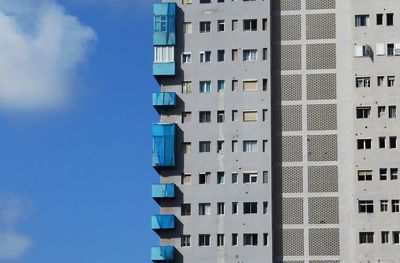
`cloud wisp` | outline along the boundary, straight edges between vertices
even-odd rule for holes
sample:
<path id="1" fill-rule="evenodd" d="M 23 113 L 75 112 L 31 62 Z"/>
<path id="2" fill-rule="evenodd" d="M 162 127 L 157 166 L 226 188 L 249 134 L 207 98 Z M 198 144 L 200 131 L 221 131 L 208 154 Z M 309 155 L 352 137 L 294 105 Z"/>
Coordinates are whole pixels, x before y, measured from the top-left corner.
<path id="1" fill-rule="evenodd" d="M 0 197 L 0 262 L 12 262 L 21 259 L 29 250 L 32 246 L 33 242 L 29 236 L 22 234 L 18 233 L 16 229 L 18 221 L 24 217 L 26 210 L 30 209 L 31 205 L 29 202 L 25 202 L 19 199 L 7 197 Z"/>
<path id="2" fill-rule="evenodd" d="M 45 110 L 56 108 L 65 104 L 70 96 L 76 74 L 77 67 L 86 60 L 88 52 L 96 39 L 96 33 L 89 27 L 82 25 L 76 17 L 67 14 L 64 8 L 51 0 L 23 1 L 24 5 L 14 0 L 2 0 L 0 6 L 0 108 L 8 110 L 18 110 L 22 111 Z"/>

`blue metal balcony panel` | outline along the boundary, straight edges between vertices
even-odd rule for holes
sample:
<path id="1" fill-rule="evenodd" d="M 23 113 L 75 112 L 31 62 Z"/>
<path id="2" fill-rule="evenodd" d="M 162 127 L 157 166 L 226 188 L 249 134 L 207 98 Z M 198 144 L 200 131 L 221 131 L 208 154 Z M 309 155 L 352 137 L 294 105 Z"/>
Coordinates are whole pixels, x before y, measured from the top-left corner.
<path id="1" fill-rule="evenodd" d="M 176 105 L 176 93 L 174 92 L 162 92 L 158 93 L 154 93 L 152 94 L 152 98 L 153 106 L 158 107 L 164 106 L 165 107 L 172 107 Z"/>
<path id="2" fill-rule="evenodd" d="M 161 63 L 153 63 L 153 75 L 156 76 L 173 76 L 176 74 L 175 69 L 175 62 L 165 62 Z"/>
<path id="3" fill-rule="evenodd" d="M 175 196 L 175 184 L 156 184 L 152 185 L 152 198 L 174 198 Z"/>
<path id="4" fill-rule="evenodd" d="M 175 216 L 173 215 L 153 215 L 151 219 L 152 228 L 153 230 L 166 229 L 174 229 L 175 227 Z"/>
<path id="5" fill-rule="evenodd" d="M 153 13 L 154 17 L 153 28 L 153 45 L 176 45 L 176 3 L 155 3 L 153 6 Z"/>
<path id="6" fill-rule="evenodd" d="M 152 130 L 153 140 L 152 163 L 153 167 L 175 167 L 175 131 L 176 123 L 171 123 L 165 124 L 159 123 L 157 124 L 153 124 Z"/>
<path id="7" fill-rule="evenodd" d="M 160 246 L 156 247 L 152 247 L 151 250 L 151 260 L 154 261 L 173 261 L 174 259 L 174 253 L 175 247 L 171 246 Z"/>

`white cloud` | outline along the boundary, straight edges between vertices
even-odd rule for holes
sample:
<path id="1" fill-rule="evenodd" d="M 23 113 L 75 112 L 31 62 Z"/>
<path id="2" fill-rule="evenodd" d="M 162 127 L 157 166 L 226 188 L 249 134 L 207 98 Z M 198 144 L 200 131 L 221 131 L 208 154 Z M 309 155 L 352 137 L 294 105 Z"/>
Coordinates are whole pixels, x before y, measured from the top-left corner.
<path id="1" fill-rule="evenodd" d="M 15 198 L 11 197 L 0 197 L 0 262 L 11 262 L 19 259 L 23 257 L 29 250 L 32 246 L 33 242 L 29 236 L 22 234 L 18 233 L 16 230 L 17 223 L 24 217 L 27 211 L 31 209 L 32 206 L 30 202 Z"/>
<path id="2" fill-rule="evenodd" d="M 0 107 L 10 110 L 44 110 L 61 106 L 68 100 L 74 80 L 77 67 L 85 61 L 89 49 L 96 39 L 96 34 L 92 29 L 81 24 L 76 17 L 66 14 L 64 8 L 51 0 L 24 1 L 2 0 L 0 6 Z"/>

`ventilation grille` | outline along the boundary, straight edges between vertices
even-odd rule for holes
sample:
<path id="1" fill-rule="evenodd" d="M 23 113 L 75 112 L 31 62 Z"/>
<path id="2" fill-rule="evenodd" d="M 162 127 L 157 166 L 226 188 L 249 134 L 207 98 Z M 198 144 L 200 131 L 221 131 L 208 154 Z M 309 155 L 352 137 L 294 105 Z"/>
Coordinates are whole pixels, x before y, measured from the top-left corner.
<path id="1" fill-rule="evenodd" d="M 272 9 L 275 11 L 283 11 L 300 10 L 301 8 L 301 0 L 273 0 L 272 3 Z"/>
<path id="2" fill-rule="evenodd" d="M 301 45 L 281 45 L 277 46 L 273 46 L 273 53 L 272 51 L 273 57 L 272 61 L 273 69 L 277 71 L 286 70 L 300 70 L 301 68 L 302 55 L 301 54 Z"/>
<path id="3" fill-rule="evenodd" d="M 339 224 L 339 205 L 337 197 L 313 197 L 309 199 L 309 224 Z"/>
<path id="4" fill-rule="evenodd" d="M 316 104 L 314 105 L 307 105 L 307 126 L 308 130 L 337 130 L 337 109 L 335 104 Z"/>
<path id="5" fill-rule="evenodd" d="M 306 16 L 306 26 L 307 24 L 306 31 L 306 35 L 307 39 L 335 39 L 336 37 L 336 18 L 335 14 L 310 14 Z"/>
<path id="6" fill-rule="evenodd" d="M 274 248 L 276 256 L 304 256 L 304 233 L 303 229 L 277 229 L 276 234 L 274 240 Z"/>
<path id="7" fill-rule="evenodd" d="M 273 75 L 272 82 L 272 91 L 274 100 L 278 101 L 282 100 L 283 101 L 294 101 L 302 99 L 302 75 Z"/>
<path id="8" fill-rule="evenodd" d="M 309 252 L 311 256 L 339 256 L 339 250 L 340 245 L 339 238 L 339 229 L 333 228 L 328 229 L 309 229 L 309 244 L 310 250 Z"/>
<path id="9" fill-rule="evenodd" d="M 277 41 L 300 40 L 301 38 L 301 16 L 299 15 L 287 15 L 285 16 L 274 16 L 272 19 L 272 40 Z"/>
<path id="10" fill-rule="evenodd" d="M 310 100 L 323 100 L 336 99 L 336 74 L 310 74 L 308 75 L 307 76 L 307 99 Z"/>
<path id="11" fill-rule="evenodd" d="M 306 49 L 307 51 L 307 69 L 311 70 L 316 69 L 335 69 L 336 67 L 336 45 L 334 44 L 309 44 Z"/>
<path id="12" fill-rule="evenodd" d="M 273 180 L 273 189 L 275 193 L 303 193 L 303 166 L 292 166 L 290 167 L 274 167 L 272 176 Z"/>
<path id="13" fill-rule="evenodd" d="M 311 161 L 337 161 L 337 135 L 312 135 L 308 136 L 308 160 Z"/>
<path id="14" fill-rule="evenodd" d="M 274 109 L 274 128 L 279 131 L 281 130 L 284 131 L 298 131 L 302 130 L 302 106 L 300 105 L 290 105 L 288 106 L 275 106 Z"/>
<path id="15" fill-rule="evenodd" d="M 302 147 L 302 137 L 300 136 L 285 136 L 281 137 L 275 137 L 275 139 L 273 145 L 273 157 L 275 162 L 281 162 L 279 161 L 288 162 L 300 162 L 303 160 L 302 155 L 303 154 Z"/>
<path id="16" fill-rule="evenodd" d="M 324 9 L 335 9 L 335 0 L 307 0 L 306 3 L 306 8 L 307 10 Z"/>
<path id="17" fill-rule="evenodd" d="M 319 192 L 338 192 L 338 166 L 312 166 L 308 168 L 308 191 L 312 193 Z"/>

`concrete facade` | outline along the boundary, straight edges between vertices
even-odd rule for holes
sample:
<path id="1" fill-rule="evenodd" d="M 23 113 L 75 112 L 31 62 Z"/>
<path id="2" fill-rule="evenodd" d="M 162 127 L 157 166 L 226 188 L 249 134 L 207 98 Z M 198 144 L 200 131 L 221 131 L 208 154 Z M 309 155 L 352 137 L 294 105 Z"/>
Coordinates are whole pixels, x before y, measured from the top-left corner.
<path id="1" fill-rule="evenodd" d="M 175 184 L 175 198 L 157 198 L 161 215 L 174 215 L 176 219 L 173 229 L 164 229 L 155 221 L 161 246 L 174 246 L 174 262 L 259 263 L 263 262 L 306 263 L 330 263 L 365 262 L 400 263 L 400 253 L 396 253 L 400 244 L 398 177 L 399 149 L 397 139 L 399 128 L 396 103 L 399 99 L 400 92 L 397 87 L 400 57 L 396 55 L 396 46 L 400 50 L 399 23 L 398 16 L 400 5 L 394 0 L 377 1 L 367 0 L 338 1 L 334 0 L 166 0 L 162 3 L 176 3 L 176 43 L 174 47 L 175 73 L 156 77 L 162 92 L 176 92 L 176 107 L 157 107 L 161 123 L 176 123 L 175 167 L 157 167 L 161 184 Z M 383 206 L 387 200 L 387 212 Z"/>

